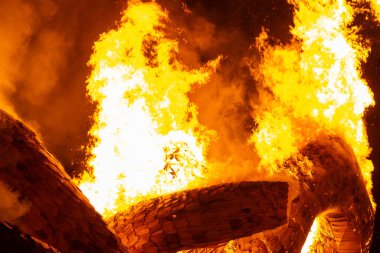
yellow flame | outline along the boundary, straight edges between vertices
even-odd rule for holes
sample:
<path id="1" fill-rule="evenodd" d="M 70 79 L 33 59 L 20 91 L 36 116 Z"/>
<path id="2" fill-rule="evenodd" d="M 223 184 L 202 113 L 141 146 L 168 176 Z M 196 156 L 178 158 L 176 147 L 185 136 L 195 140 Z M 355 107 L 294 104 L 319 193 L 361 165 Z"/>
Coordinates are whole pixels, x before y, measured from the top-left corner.
<path id="1" fill-rule="evenodd" d="M 374 14 L 379 22 L 380 22 L 380 0 L 368 0 L 370 3 L 374 11 Z"/>
<path id="2" fill-rule="evenodd" d="M 156 2 L 144 3 L 131 0 L 118 29 L 107 32 L 95 43 L 94 52 L 89 63 L 93 70 L 88 82 L 88 94 L 97 105 L 97 111 L 93 118 L 95 122 L 90 132 L 94 140 L 89 148 L 90 158 L 87 163 L 93 170 L 83 176 L 80 187 L 99 212 L 107 217 L 144 199 L 205 184 L 207 162 L 205 158 L 206 151 L 214 133 L 198 122 L 196 106 L 189 101 L 187 94 L 195 84 L 204 84 L 216 66 L 218 59 L 199 69 L 189 69 L 177 60 L 178 46 L 176 41 L 168 38 L 164 31 L 169 16 Z M 368 56 L 369 48 L 359 43 L 355 27 L 349 26 L 353 18 L 353 9 L 343 0 L 322 0 L 318 1 L 288 0 L 295 6 L 294 25 L 291 31 L 295 39 L 289 45 L 269 46 L 267 42 L 268 36 L 264 30 L 256 42 L 262 53 L 262 60 L 258 68 L 251 70 L 261 85 L 260 97 L 262 104 L 255 120 L 258 126 L 251 138 L 261 159 L 260 166 L 276 173 L 281 166 L 277 166 L 322 132 L 328 132 L 341 135 L 353 149 L 370 192 L 372 187 L 371 182 L 372 162 L 367 159 L 370 152 L 363 116 L 366 108 L 374 104 L 373 94 L 361 76 L 360 65 Z"/>
<path id="3" fill-rule="evenodd" d="M 311 229 L 310 227 L 310 232 L 309 232 L 304 244 L 301 250 L 301 253 L 306 253 L 311 252 L 314 241 L 315 241 L 318 234 L 319 223 L 319 219 L 317 218 L 316 218 L 313 223 Z"/>
<path id="4" fill-rule="evenodd" d="M 182 65 L 176 58 L 178 51 L 177 42 L 167 38 L 164 29 L 167 22 L 167 13 L 156 3 L 142 3 L 134 0 L 125 12 L 119 28 L 106 33 L 95 43 L 94 51 L 89 63 L 93 68 L 87 87 L 89 96 L 97 103 L 97 111 L 94 117 L 95 123 L 89 134 L 94 137 L 94 143 L 89 149 L 91 157 L 88 163 L 94 171 L 83 176 L 80 188 L 100 213 L 107 217 L 119 210 L 144 199 L 187 188 L 202 182 L 201 178 L 206 168 L 204 154 L 213 133 L 198 123 L 197 108 L 188 99 L 187 94 L 194 84 L 203 84 L 217 64 L 217 60 L 197 70 L 191 70 Z"/>
<path id="5" fill-rule="evenodd" d="M 261 158 L 260 165 L 274 172 L 278 171 L 281 166 L 277 166 L 323 132 L 339 135 L 352 147 L 358 161 L 370 195 L 372 186 L 371 173 L 373 169 L 373 164 L 368 158 L 370 151 L 364 120 L 364 114 L 367 107 L 374 105 L 373 94 L 361 76 L 360 65 L 367 57 L 370 49 L 360 43 L 357 33 L 358 28 L 350 26 L 353 19 L 354 9 L 344 0 L 321 0 L 317 1 L 297 0 L 288 0 L 295 7 L 294 26 L 291 31 L 294 37 L 291 44 L 283 46 L 269 46 L 267 42 L 268 36 L 264 30 L 257 40 L 256 45 L 262 52 L 262 60 L 259 67 L 253 68 L 253 73 L 262 86 L 260 98 L 263 103 L 256 119 L 258 126 L 251 138 Z M 301 252 L 308 252 L 320 228 L 316 219 Z"/>
<path id="6" fill-rule="evenodd" d="M 254 72 L 261 84 L 263 90 L 269 90 L 271 94 L 262 92 L 262 98 L 264 102 L 264 110 L 260 111 L 257 118 L 258 128 L 252 136 L 252 140 L 261 158 L 261 164 L 275 171 L 279 168 L 272 165 L 285 159 L 294 154 L 304 145 L 324 131 L 340 135 L 351 145 L 358 160 L 369 190 L 371 190 L 371 173 L 373 169 L 372 162 L 367 159 L 370 152 L 363 116 L 366 108 L 374 104 L 373 95 L 366 82 L 361 77 L 360 64 L 368 57 L 369 49 L 358 42 L 355 27 L 348 27 L 353 18 L 353 9 L 343 0 L 325 1 L 290 0 L 295 7 L 294 26 L 291 31 L 295 38 L 290 45 L 269 47 L 266 43 L 267 36 L 264 31 L 257 42 L 258 47 L 262 49 L 263 58 L 258 70 Z"/>

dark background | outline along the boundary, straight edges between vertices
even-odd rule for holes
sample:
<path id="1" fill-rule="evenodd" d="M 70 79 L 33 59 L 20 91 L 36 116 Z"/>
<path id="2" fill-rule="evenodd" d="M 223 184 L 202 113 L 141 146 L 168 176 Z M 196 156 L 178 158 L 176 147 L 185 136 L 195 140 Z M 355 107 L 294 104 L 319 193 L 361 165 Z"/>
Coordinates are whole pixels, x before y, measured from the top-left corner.
<path id="1" fill-rule="evenodd" d="M 121 16 L 120 12 L 128 5 L 125 1 L 90 0 L 79 1 L 69 0 L 33 0 L 29 1 L 17 0 L 0 0 L 0 70 L 0 95 L 9 99 L 8 103 L 0 105 L 7 110 L 12 111 L 36 129 L 46 146 L 63 164 L 69 174 L 74 175 L 83 171 L 85 155 L 82 147 L 88 143 L 87 133 L 91 125 L 91 118 L 94 108 L 86 96 L 85 83 L 90 70 L 87 65 L 92 49 L 93 42 L 97 40 L 100 34 L 115 27 L 115 23 Z M 247 68 L 233 69 L 246 53 L 263 26 L 269 29 L 269 33 L 275 43 L 288 43 L 291 37 L 288 29 L 292 24 L 292 6 L 288 5 L 285 0 L 220 0 L 216 1 L 202 0 L 186 0 L 186 4 L 193 13 L 192 19 L 183 14 L 182 1 L 159 1 L 171 12 L 171 19 L 185 28 L 185 35 L 190 39 L 205 36 L 207 32 L 212 35 L 192 44 L 189 53 L 196 58 L 195 62 L 204 62 L 220 54 L 229 56 L 222 67 L 227 69 L 224 83 L 237 82 L 235 75 L 239 75 L 239 84 L 242 89 L 242 98 L 246 99 L 255 93 L 254 83 Z M 376 101 L 380 101 L 380 25 L 365 18 L 368 14 L 356 16 L 355 24 L 361 25 L 361 34 L 373 42 L 372 50 L 367 62 L 363 64 L 363 75 L 374 93 Z M 366 112 L 366 118 L 370 144 L 373 149 L 371 158 L 375 166 L 373 177 L 373 191 L 376 202 L 380 204 L 380 108 L 377 104 Z M 235 104 L 228 109 L 238 111 L 242 116 L 242 131 L 249 133 L 253 125 L 250 115 L 252 108 L 243 101 Z M 377 211 L 372 248 L 372 252 L 380 252 L 380 215 Z M 228 113 L 216 111 L 222 120 L 218 124 L 229 122 Z M 204 41 L 211 42 L 208 46 L 204 46 Z"/>

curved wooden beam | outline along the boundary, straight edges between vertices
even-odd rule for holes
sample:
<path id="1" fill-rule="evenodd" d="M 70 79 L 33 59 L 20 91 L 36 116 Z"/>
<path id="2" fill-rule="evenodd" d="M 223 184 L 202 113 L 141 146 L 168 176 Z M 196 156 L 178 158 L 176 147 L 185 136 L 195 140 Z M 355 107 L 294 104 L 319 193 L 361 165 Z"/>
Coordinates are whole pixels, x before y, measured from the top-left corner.
<path id="1" fill-rule="evenodd" d="M 318 215 L 322 215 L 329 222 L 344 221 L 347 225 L 346 230 L 352 237 L 346 237 L 341 233 L 333 233 L 335 245 L 331 250 L 336 250 L 340 242 L 345 239 L 347 249 L 355 244 L 360 248 L 360 252 L 369 252 L 374 223 L 374 212 L 359 166 L 351 148 L 340 138 L 333 136 L 320 136 L 317 140 L 309 144 L 296 156 L 287 161 L 284 169 L 292 170 L 297 176 L 299 190 L 296 197 L 292 200 L 287 224 L 278 229 L 253 236 L 249 238 L 244 238 L 234 241 L 235 252 L 241 252 L 240 249 L 247 248 L 250 244 L 255 245 L 259 241 L 266 245 L 266 252 L 300 252 L 314 220 Z M 327 252 L 331 252 L 319 242 L 314 248 L 324 248 Z M 309 160 L 309 165 L 304 164 L 305 159 Z M 332 217 L 338 217 L 337 221 Z M 308 171 L 312 173 L 304 173 Z"/>
<path id="2" fill-rule="evenodd" d="M 234 243 L 227 245 L 235 252 L 251 251 L 264 252 L 300 252 L 315 217 L 322 214 L 329 225 L 335 244 L 331 243 L 333 250 L 352 249 L 353 245 L 359 245 L 361 252 L 368 252 L 373 232 L 374 212 L 357 161 L 351 149 L 342 139 L 332 136 L 320 136 L 318 139 L 304 147 L 297 155 L 289 159 L 283 166 L 283 170 L 289 170 L 296 178 L 288 181 L 297 183 L 296 197 L 291 200 L 286 220 L 286 209 L 288 184 L 279 182 L 249 182 L 219 185 L 208 188 L 191 190 L 164 196 L 138 204 L 128 211 L 118 214 L 110 220 L 110 225 L 128 246 L 131 252 L 174 252 L 181 249 L 203 248 L 236 239 Z M 16 221 L 21 230 L 53 246 L 61 252 L 127 252 L 126 248 L 111 231 L 80 191 L 72 182 L 59 163 L 42 146 L 33 132 L 20 122 L 0 110 L 0 181 L 19 194 L 19 200 L 30 203 L 30 209 Z M 320 241 L 315 247 L 329 250 Z M 348 233 L 340 233 L 343 227 L 347 229 Z"/>
<path id="3" fill-rule="evenodd" d="M 175 252 L 185 249 L 210 246 L 218 244 L 280 226 L 286 222 L 286 216 L 288 197 L 288 184 L 284 182 L 243 182 L 239 183 L 222 184 L 210 187 L 179 192 L 142 202 L 115 216 L 109 221 L 109 225 L 128 247 L 131 252 Z"/>
<path id="4" fill-rule="evenodd" d="M 35 237 L 53 246 L 61 252 L 126 252 L 126 249 L 109 229 L 102 219 L 79 189 L 75 186 L 58 161 L 45 149 L 32 131 L 23 124 L 0 110 L 0 180 L 19 194 L 19 199 L 31 204 L 29 210 L 17 220 L 17 225 L 22 231 Z"/>

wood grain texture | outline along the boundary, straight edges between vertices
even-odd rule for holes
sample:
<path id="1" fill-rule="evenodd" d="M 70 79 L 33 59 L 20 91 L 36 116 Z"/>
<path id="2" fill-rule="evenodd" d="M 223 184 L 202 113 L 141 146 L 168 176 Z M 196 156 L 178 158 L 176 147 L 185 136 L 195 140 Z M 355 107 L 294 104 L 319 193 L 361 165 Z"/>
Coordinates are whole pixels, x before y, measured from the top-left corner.
<path id="1" fill-rule="evenodd" d="M 22 123 L 14 119 L 0 110 L 0 179 L 14 191 L 18 193 L 20 199 L 31 203 L 30 210 L 20 218 L 17 224 L 21 230 L 53 246 L 63 253 L 82 252 L 97 252 L 101 253 L 126 252 L 126 249 L 109 229 L 101 217 L 90 204 L 87 199 L 73 183 L 60 164 L 41 144 L 33 132 Z"/>
<path id="2" fill-rule="evenodd" d="M 284 182 L 243 182 L 239 183 L 223 184 L 210 187 L 185 191 L 167 195 L 140 203 L 123 212 L 116 215 L 109 222 L 110 227 L 114 229 L 115 233 L 120 236 L 131 252 L 175 252 L 180 250 L 214 245 L 277 227 L 285 223 L 288 197 L 288 184 Z"/>
<path id="3" fill-rule="evenodd" d="M 287 210 L 288 196 L 288 183 L 282 182 L 244 182 L 232 184 L 225 184 L 171 194 L 137 204 L 126 211 L 118 214 L 109 221 L 110 226 L 122 240 L 125 245 L 110 231 L 105 223 L 65 172 L 62 167 L 40 143 L 33 132 L 20 122 L 0 111 L 0 180 L 18 194 L 20 200 L 31 203 L 30 210 L 18 220 L 17 224 L 22 231 L 54 247 L 61 252 L 127 252 L 126 244 L 130 252 L 174 252 L 178 250 L 190 250 L 187 252 L 222 252 L 223 246 L 217 246 L 235 238 L 234 243 L 228 245 L 233 252 L 300 252 L 315 217 L 324 212 L 332 236 L 327 244 L 321 241 L 315 248 L 315 252 L 357 252 L 368 252 L 372 236 L 374 220 L 374 213 L 360 169 L 351 148 L 340 138 L 332 136 L 322 136 L 304 147 L 297 155 L 287 160 L 283 165 L 283 170 L 290 170 L 295 177 L 290 182 L 296 182 L 298 189 Z M 305 171 L 304 160 L 310 161 Z M 31 240 L 31 247 L 39 247 Z"/>
<path id="4" fill-rule="evenodd" d="M 299 190 L 296 197 L 292 200 L 287 224 L 273 231 L 269 231 L 252 237 L 239 239 L 234 242 L 235 252 L 246 252 L 252 241 L 262 241 L 266 246 L 268 252 L 300 252 L 313 222 L 315 217 L 323 212 L 327 214 L 326 218 L 336 216 L 344 219 L 347 223 L 346 231 L 342 234 L 337 233 L 340 228 L 335 229 L 331 223 L 335 247 L 317 247 L 313 252 L 318 252 L 318 248 L 325 248 L 325 252 L 336 252 L 339 246 L 339 250 L 350 250 L 354 244 L 358 245 L 361 252 L 368 252 L 372 237 L 374 221 L 374 210 L 371 204 L 359 166 L 351 148 L 340 138 L 332 136 L 320 136 L 316 141 L 312 142 L 303 148 L 298 155 L 288 160 L 284 169 L 292 169 L 298 178 Z M 312 162 L 310 173 L 306 173 L 299 162 L 305 158 Z M 341 244 L 343 240 L 345 244 Z"/>
<path id="5" fill-rule="evenodd" d="M 8 253 L 27 253 L 25 252 L 34 253 L 59 253 L 59 251 L 43 242 L 40 241 L 34 238 L 29 235 L 22 232 L 16 227 L 6 222 L 0 222 L 0 252 Z"/>

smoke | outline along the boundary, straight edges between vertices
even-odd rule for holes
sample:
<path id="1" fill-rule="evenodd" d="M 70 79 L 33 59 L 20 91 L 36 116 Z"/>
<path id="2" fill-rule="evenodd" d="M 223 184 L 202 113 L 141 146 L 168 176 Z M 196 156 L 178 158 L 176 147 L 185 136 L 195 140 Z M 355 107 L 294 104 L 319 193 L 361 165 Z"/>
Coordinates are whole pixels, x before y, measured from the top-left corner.
<path id="1" fill-rule="evenodd" d="M 15 84 L 18 78 L 18 74 L 22 66 L 25 57 L 27 53 L 27 49 L 26 45 L 36 26 L 37 20 L 33 9 L 30 5 L 17 0 L 12 0 L 8 1 L 4 1 L 0 2 L 0 29 L 1 33 L 0 48 L 0 104 L 2 108 L 15 115 L 15 109 L 9 97 L 15 92 L 16 88 Z"/>
<path id="2" fill-rule="evenodd" d="M 292 23 L 292 7 L 284 1 L 223 1 L 214 2 L 210 1 L 184 1 L 182 5 L 175 4 L 171 1 L 160 1 L 169 11 L 171 23 L 169 27 L 169 34 L 179 41 L 179 57 L 187 66 L 196 68 L 219 56 L 223 57 L 216 73 L 207 84 L 194 90 L 189 94 L 191 101 L 197 105 L 199 113 L 198 117 L 200 123 L 215 131 L 218 135 L 209 148 L 208 161 L 216 181 L 230 181 L 263 178 L 264 172 L 257 171 L 258 157 L 253 147 L 248 141 L 254 127 L 252 100 L 258 100 L 258 94 L 256 88 L 256 83 L 250 72 L 247 59 L 256 53 L 251 47 L 263 27 L 271 27 L 269 34 L 279 42 L 285 43 L 291 39 L 289 28 Z M 213 180 L 211 175 L 208 180 Z"/>
<path id="3" fill-rule="evenodd" d="M 88 142 L 87 132 L 91 124 L 90 119 L 94 106 L 89 103 L 86 97 L 86 79 L 89 74 L 87 62 L 91 53 L 93 42 L 97 40 L 100 34 L 114 25 L 114 20 L 118 20 L 121 4 L 108 1 L 95 0 L 81 1 L 49 0 L 11 0 L 0 2 L 0 108 L 24 121 L 34 129 L 47 147 L 64 165 L 70 174 L 79 167 L 77 163 L 84 160 L 84 156 L 80 148 Z"/>
<path id="4" fill-rule="evenodd" d="M 101 33 L 113 28 L 127 2 L 116 2 L 97 0 L 75 1 L 53 0 L 10 0 L 0 2 L 0 101 L 0 107 L 6 111 L 21 119 L 37 131 L 45 145 L 63 164 L 70 174 L 77 172 L 85 158 L 81 148 L 88 143 L 87 133 L 90 126 L 94 108 L 86 96 L 86 80 L 90 70 L 86 64 L 92 51 L 92 46 Z M 288 28 L 291 21 L 291 11 L 285 1 L 219 1 L 215 4 L 208 1 L 165 1 L 159 1 L 168 11 L 172 22 L 168 34 L 179 41 L 180 53 L 179 58 L 190 67 L 198 67 L 222 54 L 223 56 L 220 68 L 208 84 L 195 90 L 190 95 L 193 102 L 199 107 L 201 123 L 218 132 L 218 138 L 210 149 L 210 160 L 237 163 L 242 161 L 255 160 L 255 154 L 246 142 L 253 124 L 249 99 L 255 96 L 255 84 L 249 73 L 245 58 L 250 51 L 250 46 L 260 31 L 262 26 L 272 27 L 272 36 L 285 40 L 289 39 Z"/>
<path id="5" fill-rule="evenodd" d="M 30 203 L 26 202 L 27 201 L 20 202 L 18 197 L 19 197 L 18 193 L 11 190 L 4 182 L 0 181 L 0 195 L 2 199 L 1 198 L 0 205 L 0 222 L 6 221 L 13 224 L 17 224 L 17 220 L 20 218 L 29 211 L 30 207 Z"/>
<path id="6" fill-rule="evenodd" d="M 21 119 L 37 131 L 45 145 L 63 164 L 71 175 L 81 170 L 81 164 L 85 159 L 82 147 L 88 143 L 87 133 L 92 124 L 91 119 L 95 106 L 91 104 L 86 96 L 86 80 L 90 71 L 87 65 L 94 41 L 98 39 L 100 34 L 114 27 L 127 3 L 98 0 L 75 1 L 55 0 L 10 0 L 0 2 L 0 101 L 0 107 L 6 111 Z M 292 19 L 291 10 L 285 1 L 216 1 L 159 1 L 168 11 L 172 22 L 168 34 L 179 41 L 180 53 L 179 58 L 191 68 L 198 67 L 220 55 L 224 55 L 220 68 L 208 84 L 195 90 L 190 95 L 191 99 L 199 108 L 199 118 L 201 123 L 218 132 L 218 138 L 210 148 L 210 161 L 225 161 L 236 164 L 243 161 L 255 160 L 255 153 L 246 143 L 253 125 L 251 108 L 248 100 L 255 96 L 255 84 L 249 73 L 245 58 L 250 51 L 250 46 L 260 31 L 262 26 L 271 27 L 271 35 L 282 40 L 289 40 L 288 28 Z"/>

